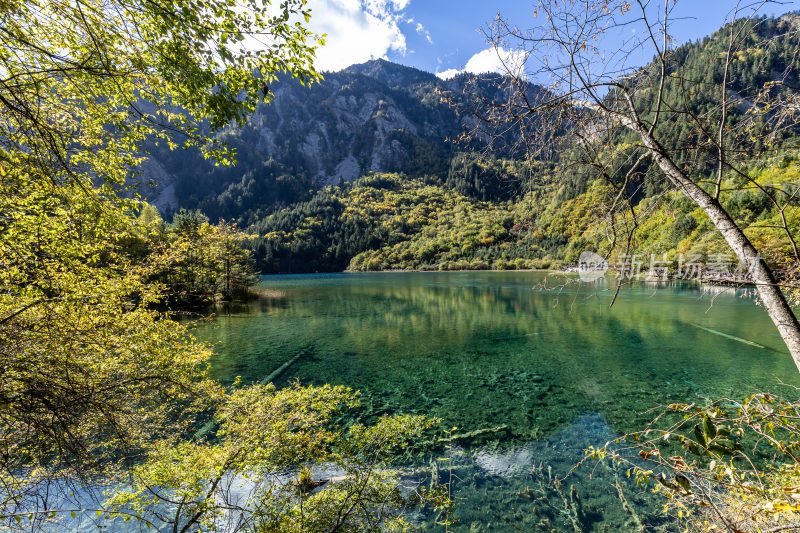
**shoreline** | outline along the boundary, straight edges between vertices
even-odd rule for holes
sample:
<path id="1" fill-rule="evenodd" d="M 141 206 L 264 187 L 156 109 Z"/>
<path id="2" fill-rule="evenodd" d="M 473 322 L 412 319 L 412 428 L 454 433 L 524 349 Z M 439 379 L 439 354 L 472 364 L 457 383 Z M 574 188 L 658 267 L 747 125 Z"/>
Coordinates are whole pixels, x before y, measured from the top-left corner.
<path id="1" fill-rule="evenodd" d="M 467 273 L 474 272 L 478 273 L 501 272 L 520 272 L 574 275 L 578 274 L 577 267 L 572 266 L 565 269 L 463 269 L 457 270 L 413 269 L 362 270 L 348 270 L 324 272 L 283 273 L 271 274 L 261 274 L 260 277 L 315 275 L 338 274 L 385 274 L 408 273 Z M 666 279 L 632 279 L 628 282 L 647 283 L 660 283 L 681 281 L 694 283 L 700 285 L 739 288 L 754 288 L 758 285 L 750 280 L 706 279 L 686 279 L 670 277 Z M 569 270 L 571 268 L 576 270 Z"/>

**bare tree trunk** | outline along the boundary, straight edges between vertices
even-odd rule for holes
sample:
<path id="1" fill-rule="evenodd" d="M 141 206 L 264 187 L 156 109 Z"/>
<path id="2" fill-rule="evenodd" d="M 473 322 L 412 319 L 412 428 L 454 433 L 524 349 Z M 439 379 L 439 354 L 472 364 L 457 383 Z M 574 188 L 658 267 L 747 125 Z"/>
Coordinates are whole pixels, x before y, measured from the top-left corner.
<path id="1" fill-rule="evenodd" d="M 799 371 L 800 369 L 800 324 L 788 303 L 769 268 L 743 231 L 714 197 L 703 189 L 682 172 L 672 160 L 664 149 L 639 121 L 613 113 L 620 120 L 639 135 L 644 145 L 667 178 L 702 209 L 720 232 L 743 265 L 752 275 L 762 302 L 770 317 L 776 326 L 786 345 Z"/>

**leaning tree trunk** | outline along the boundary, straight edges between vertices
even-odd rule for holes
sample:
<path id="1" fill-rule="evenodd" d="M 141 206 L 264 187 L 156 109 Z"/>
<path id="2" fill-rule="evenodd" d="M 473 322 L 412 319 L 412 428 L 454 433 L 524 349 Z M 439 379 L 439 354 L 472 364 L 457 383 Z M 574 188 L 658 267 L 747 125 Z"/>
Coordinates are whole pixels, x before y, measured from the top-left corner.
<path id="1" fill-rule="evenodd" d="M 783 339 L 799 371 L 800 371 L 800 324 L 784 296 L 771 271 L 743 231 L 716 199 L 685 175 L 670 158 L 665 150 L 639 121 L 626 117 L 621 120 L 639 135 L 644 145 L 667 178 L 702 209 L 725 239 L 742 264 L 752 276 L 763 304 Z"/>

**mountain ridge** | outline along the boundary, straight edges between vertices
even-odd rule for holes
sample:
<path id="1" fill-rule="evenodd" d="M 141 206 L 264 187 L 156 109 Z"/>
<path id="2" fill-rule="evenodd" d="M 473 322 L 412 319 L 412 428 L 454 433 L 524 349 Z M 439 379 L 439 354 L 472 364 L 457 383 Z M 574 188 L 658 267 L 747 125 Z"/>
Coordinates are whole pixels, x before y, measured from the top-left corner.
<path id="1" fill-rule="evenodd" d="M 237 151 L 238 165 L 229 168 L 217 167 L 203 160 L 197 151 L 170 152 L 167 148 L 156 147 L 145 169 L 159 186 L 145 190 L 144 196 L 164 212 L 182 207 L 203 209 L 212 217 L 235 217 L 238 210 L 247 210 L 246 204 L 214 206 L 216 197 L 246 198 L 261 194 L 265 205 L 271 203 L 264 195 L 273 193 L 279 205 L 304 198 L 302 192 L 342 181 L 351 181 L 368 172 L 420 172 L 413 164 L 414 160 L 425 159 L 430 172 L 444 172 L 454 149 L 445 139 L 459 135 L 462 120 L 438 94 L 457 86 L 447 84 L 430 73 L 381 60 L 372 60 L 335 73 L 328 73 L 322 81 L 306 88 L 293 81 L 278 81 L 271 88 L 275 97 L 270 104 L 260 105 L 243 126 L 225 130 L 220 136 Z M 278 179 L 297 194 L 288 194 Z"/>

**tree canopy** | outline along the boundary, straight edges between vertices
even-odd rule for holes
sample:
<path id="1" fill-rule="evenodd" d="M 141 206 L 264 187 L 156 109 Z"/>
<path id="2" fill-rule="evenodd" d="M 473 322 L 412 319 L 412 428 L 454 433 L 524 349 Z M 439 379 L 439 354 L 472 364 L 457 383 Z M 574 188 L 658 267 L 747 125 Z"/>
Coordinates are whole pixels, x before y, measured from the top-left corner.
<path id="1" fill-rule="evenodd" d="M 154 135 L 168 143 L 199 144 L 206 154 L 225 160 L 224 149 L 204 133 L 217 131 L 228 123 L 243 120 L 259 100 L 270 100 L 268 85 L 280 73 L 288 73 L 306 84 L 319 78 L 312 63 L 318 37 L 305 28 L 311 14 L 304 0 L 283 0 L 278 3 L 242 0 L 234 4 L 220 0 L 102 0 L 56 1 L 27 0 L 3 2 L 0 38 L 0 138 L 6 151 L 26 155 L 26 166 L 53 177 L 53 172 L 122 184 L 139 160 L 141 143 Z"/>

